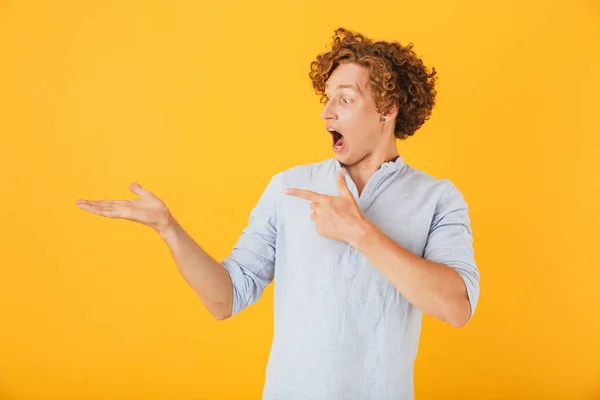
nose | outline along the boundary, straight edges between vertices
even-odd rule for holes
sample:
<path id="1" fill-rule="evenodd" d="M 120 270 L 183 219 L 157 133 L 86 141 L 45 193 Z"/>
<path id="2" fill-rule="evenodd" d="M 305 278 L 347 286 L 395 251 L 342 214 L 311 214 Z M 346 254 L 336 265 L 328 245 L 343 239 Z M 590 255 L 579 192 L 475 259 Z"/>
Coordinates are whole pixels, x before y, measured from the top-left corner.
<path id="1" fill-rule="evenodd" d="M 331 119 L 337 119 L 337 114 L 336 114 L 331 101 L 328 101 L 325 105 L 322 111 L 321 116 L 324 120 Z"/>

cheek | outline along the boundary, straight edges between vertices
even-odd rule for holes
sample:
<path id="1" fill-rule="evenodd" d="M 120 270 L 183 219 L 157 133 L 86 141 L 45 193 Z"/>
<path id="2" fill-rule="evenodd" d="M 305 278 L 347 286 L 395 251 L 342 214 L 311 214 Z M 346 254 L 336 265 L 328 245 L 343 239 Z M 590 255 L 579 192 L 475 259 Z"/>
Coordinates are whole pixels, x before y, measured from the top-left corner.
<path id="1" fill-rule="evenodd" d="M 360 126 L 372 128 L 377 123 L 379 116 L 378 114 L 374 114 L 371 110 L 361 110 L 356 112 L 354 117 L 358 121 L 360 121 Z"/>
<path id="2" fill-rule="evenodd" d="M 344 136 L 352 142 L 371 141 L 378 132 L 378 114 L 376 115 L 369 111 L 366 111 L 359 107 L 352 109 L 340 109 L 338 113 L 338 118 L 344 122 L 345 132 Z"/>
<path id="3" fill-rule="evenodd" d="M 372 137 L 377 134 L 378 130 L 377 116 L 373 117 L 372 115 L 361 114 L 359 115 L 354 115 L 349 130 L 352 135 L 352 138 L 359 138 L 359 139 Z"/>

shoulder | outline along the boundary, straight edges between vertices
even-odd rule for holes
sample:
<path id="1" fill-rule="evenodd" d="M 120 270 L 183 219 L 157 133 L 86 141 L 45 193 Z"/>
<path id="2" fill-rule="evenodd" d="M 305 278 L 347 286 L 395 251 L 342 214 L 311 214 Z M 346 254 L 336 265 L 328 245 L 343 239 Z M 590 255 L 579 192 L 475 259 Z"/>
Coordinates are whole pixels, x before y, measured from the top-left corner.
<path id="1" fill-rule="evenodd" d="M 333 159 L 326 159 L 321 161 L 294 166 L 280 171 L 274 174 L 273 179 L 281 185 L 294 185 L 303 184 L 329 174 L 334 168 Z"/>
<path id="2" fill-rule="evenodd" d="M 294 187 L 299 188 L 306 188 L 315 182 L 322 180 L 318 178 L 325 176 L 329 170 L 330 171 L 333 166 L 331 159 L 318 162 L 295 166 L 275 172 L 271 176 L 262 195 L 263 199 L 268 199 L 272 202 L 277 203 L 285 198 L 284 189 Z"/>
<path id="3" fill-rule="evenodd" d="M 401 171 L 410 188 L 416 188 L 431 201 L 441 205 L 464 202 L 464 198 L 462 193 L 457 186 L 451 179 L 445 178 L 440 178 L 406 164 Z"/>

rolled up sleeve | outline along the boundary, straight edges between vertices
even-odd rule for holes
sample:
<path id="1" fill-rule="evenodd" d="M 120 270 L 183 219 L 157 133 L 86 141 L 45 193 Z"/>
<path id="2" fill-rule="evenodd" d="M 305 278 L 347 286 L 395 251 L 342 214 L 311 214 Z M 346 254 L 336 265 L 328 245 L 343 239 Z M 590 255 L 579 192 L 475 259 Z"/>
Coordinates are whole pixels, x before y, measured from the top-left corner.
<path id="1" fill-rule="evenodd" d="M 473 238 L 468 210 L 468 206 L 461 193 L 453 183 L 447 180 L 443 180 L 443 191 L 437 204 L 435 214 L 433 218 L 423 256 L 424 258 L 437 263 L 446 265 L 456 270 L 464 282 L 469 300 L 471 311 L 469 321 L 473 316 L 478 302 L 480 291 L 479 285 L 480 275 L 474 257 Z"/>
<path id="2" fill-rule="evenodd" d="M 231 252 L 221 263 L 228 272 L 231 278 L 233 290 L 233 299 L 232 316 L 258 301 L 264 290 L 273 280 L 274 274 L 276 252 L 277 222 L 277 199 L 282 192 L 279 182 L 279 174 L 272 177 L 249 216 L 248 223 Z"/>

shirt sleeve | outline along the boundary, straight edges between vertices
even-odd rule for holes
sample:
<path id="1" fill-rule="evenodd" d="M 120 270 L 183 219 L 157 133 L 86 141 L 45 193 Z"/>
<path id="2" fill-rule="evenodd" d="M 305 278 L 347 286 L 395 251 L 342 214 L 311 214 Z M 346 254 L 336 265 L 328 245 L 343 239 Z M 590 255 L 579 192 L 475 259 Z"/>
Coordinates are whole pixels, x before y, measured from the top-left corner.
<path id="1" fill-rule="evenodd" d="M 468 206 L 461 193 L 451 181 L 443 180 L 447 185 L 438 202 L 424 251 L 424 258 L 434 262 L 446 265 L 456 270 L 464 281 L 471 309 L 469 320 L 473 317 L 479 297 L 479 272 L 474 257 L 473 238 L 468 211 Z"/>
<path id="2" fill-rule="evenodd" d="M 258 301 L 263 292 L 265 287 L 269 285 L 273 279 L 274 275 L 277 229 L 277 213 L 276 200 L 283 190 L 280 186 L 278 173 L 272 177 L 249 216 L 248 223 L 228 257 L 220 263 L 228 272 L 231 278 L 233 291 L 233 299 L 232 316 Z"/>

